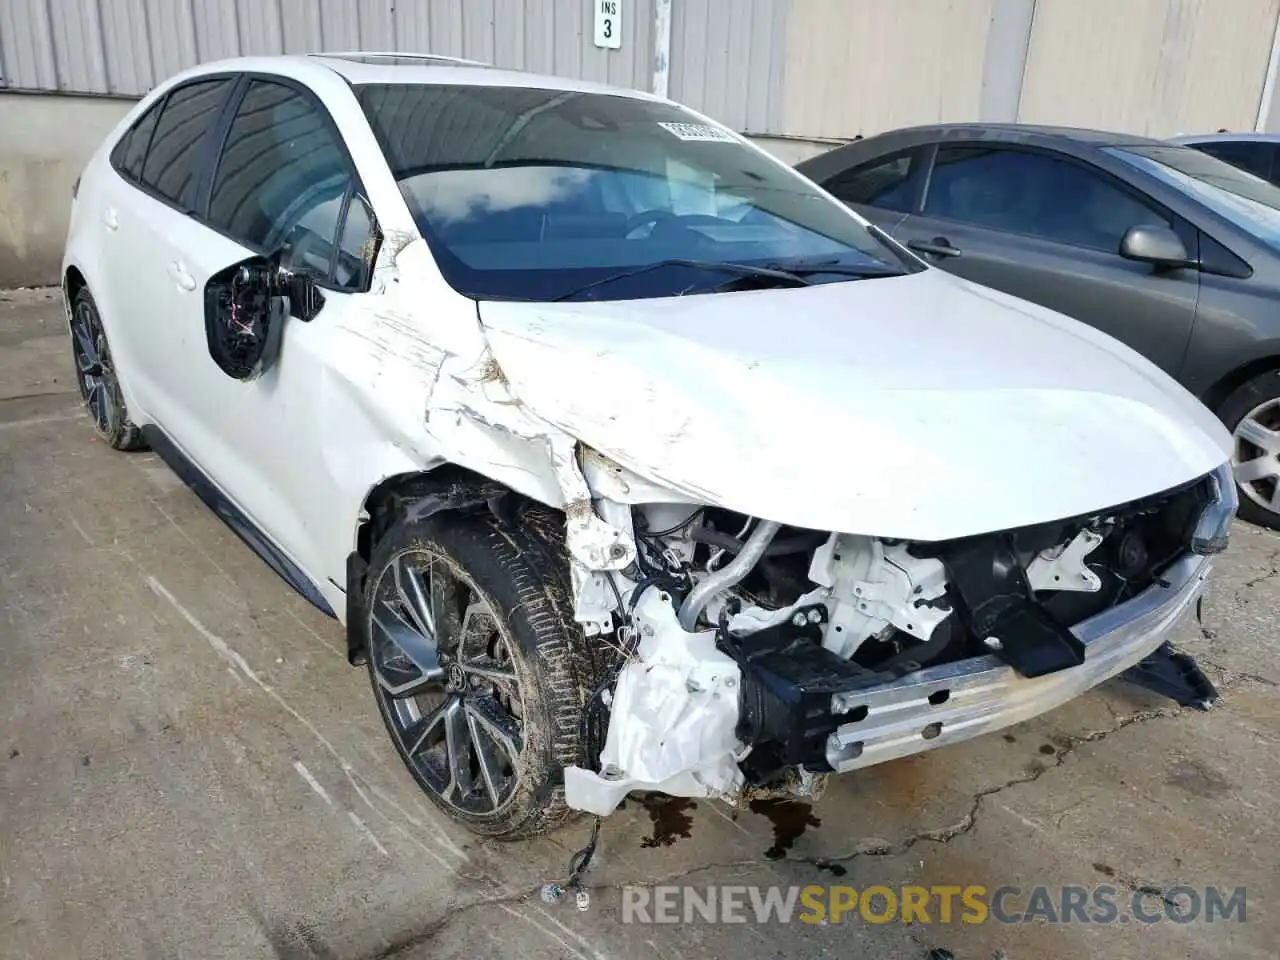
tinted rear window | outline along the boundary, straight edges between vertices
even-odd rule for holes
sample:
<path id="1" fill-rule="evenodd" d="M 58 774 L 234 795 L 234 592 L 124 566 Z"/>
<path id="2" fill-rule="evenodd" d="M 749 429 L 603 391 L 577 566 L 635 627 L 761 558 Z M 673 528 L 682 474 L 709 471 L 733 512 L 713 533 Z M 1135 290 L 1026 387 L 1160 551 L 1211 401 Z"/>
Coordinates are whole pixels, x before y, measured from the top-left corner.
<path id="1" fill-rule="evenodd" d="M 166 100 L 154 133 L 142 172 L 142 182 L 164 197 L 189 208 L 195 198 L 196 172 L 207 148 L 206 135 L 218 117 L 223 97 L 231 81 L 226 78 L 192 83 L 175 89 Z"/>
<path id="2" fill-rule="evenodd" d="M 144 114 L 124 136 L 113 152 L 112 161 L 120 172 L 135 180 L 141 176 L 142 168 L 159 113 L 163 105 L 163 98 L 150 108 Z"/>

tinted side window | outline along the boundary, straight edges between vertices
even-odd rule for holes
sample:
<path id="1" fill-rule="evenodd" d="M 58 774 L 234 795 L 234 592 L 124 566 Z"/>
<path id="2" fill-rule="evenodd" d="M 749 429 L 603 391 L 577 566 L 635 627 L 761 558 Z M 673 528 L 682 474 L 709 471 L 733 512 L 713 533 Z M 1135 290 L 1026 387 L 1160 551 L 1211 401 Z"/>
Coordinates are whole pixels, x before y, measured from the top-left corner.
<path id="1" fill-rule="evenodd" d="M 914 181 L 910 178 L 919 152 L 911 151 L 886 159 L 880 159 L 843 171 L 832 178 L 823 186 L 844 203 L 862 204 L 893 211 L 910 212 Z"/>
<path id="2" fill-rule="evenodd" d="M 257 79 L 249 85 L 233 119 L 215 174 L 208 215 L 211 223 L 246 246 L 267 253 L 289 242 L 296 265 L 326 279 L 330 271 L 343 197 L 353 179 L 346 157 L 319 108 L 309 99 L 287 85 Z"/>
<path id="3" fill-rule="evenodd" d="M 111 160 L 119 172 L 135 180 L 140 177 L 144 160 L 163 103 L 162 99 L 147 110 L 124 136 L 113 151 Z"/>
<path id="4" fill-rule="evenodd" d="M 1211 142 L 1195 145 L 1202 151 L 1264 179 L 1271 179 L 1273 162 L 1275 151 L 1274 145 L 1269 143 L 1247 142 Z"/>
<path id="5" fill-rule="evenodd" d="M 226 78 L 192 83 L 175 89 L 166 100 L 148 150 L 142 172 L 142 182 L 164 197 L 190 209 L 194 201 L 198 178 L 198 168 L 203 156 L 205 135 L 216 121 L 224 95 L 231 81 Z"/>
<path id="6" fill-rule="evenodd" d="M 939 149 L 924 204 L 924 214 L 1115 253 L 1126 230 L 1136 225 L 1171 225 L 1169 219 L 1082 166 L 1044 154 L 988 147 L 956 147 Z"/>

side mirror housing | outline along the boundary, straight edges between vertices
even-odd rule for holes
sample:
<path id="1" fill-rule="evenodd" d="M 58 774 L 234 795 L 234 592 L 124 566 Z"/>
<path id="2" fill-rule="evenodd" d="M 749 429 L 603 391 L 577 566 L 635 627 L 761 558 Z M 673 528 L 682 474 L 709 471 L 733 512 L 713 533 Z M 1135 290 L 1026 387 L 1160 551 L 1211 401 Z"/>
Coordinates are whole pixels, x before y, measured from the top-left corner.
<path id="1" fill-rule="evenodd" d="M 1130 228 L 1121 240 L 1119 254 L 1126 259 L 1148 263 L 1163 269 L 1173 269 L 1194 265 L 1183 242 L 1171 228 L 1158 225 L 1139 225 Z"/>
<path id="2" fill-rule="evenodd" d="M 207 346 L 212 359 L 224 373 L 237 380 L 252 381 L 271 367 L 278 354 L 282 327 L 287 315 L 309 322 L 323 306 L 323 297 L 312 280 L 281 265 L 281 251 L 267 257 L 252 257 L 228 267 L 212 276 L 205 287 L 205 319 Z"/>

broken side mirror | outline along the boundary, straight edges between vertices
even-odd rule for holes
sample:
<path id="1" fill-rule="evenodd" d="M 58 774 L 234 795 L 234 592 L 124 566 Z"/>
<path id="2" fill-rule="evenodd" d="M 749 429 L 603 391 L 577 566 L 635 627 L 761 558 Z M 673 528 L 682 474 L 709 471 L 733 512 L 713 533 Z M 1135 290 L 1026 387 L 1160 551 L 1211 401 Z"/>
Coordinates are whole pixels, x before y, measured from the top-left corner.
<path id="1" fill-rule="evenodd" d="M 283 323 L 290 314 L 305 322 L 311 320 L 323 306 L 323 296 L 310 278 L 281 265 L 283 250 L 269 256 L 255 256 L 230 266 L 212 276 L 205 287 L 205 318 L 207 345 L 211 358 L 224 373 L 235 379 L 245 381 L 255 379 L 272 366 L 278 354 Z"/>

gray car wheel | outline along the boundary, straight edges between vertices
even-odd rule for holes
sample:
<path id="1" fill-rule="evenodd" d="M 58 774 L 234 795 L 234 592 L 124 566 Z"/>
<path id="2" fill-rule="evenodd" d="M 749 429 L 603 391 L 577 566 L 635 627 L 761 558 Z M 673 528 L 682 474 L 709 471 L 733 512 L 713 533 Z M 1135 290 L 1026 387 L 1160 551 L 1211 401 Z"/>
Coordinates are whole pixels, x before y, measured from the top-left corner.
<path id="1" fill-rule="evenodd" d="M 1254 523 L 1274 529 L 1280 529 L 1280 372 L 1269 372 L 1247 382 L 1231 394 L 1218 411 L 1223 421 L 1232 432 L 1232 461 L 1239 491 L 1239 517 Z"/>

